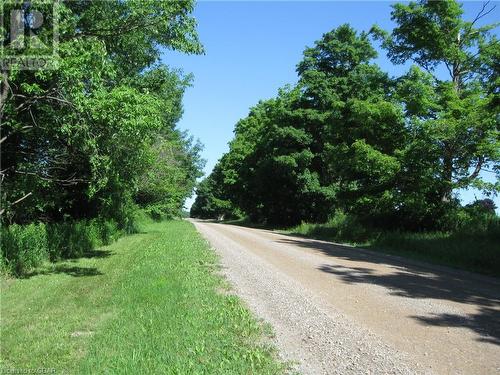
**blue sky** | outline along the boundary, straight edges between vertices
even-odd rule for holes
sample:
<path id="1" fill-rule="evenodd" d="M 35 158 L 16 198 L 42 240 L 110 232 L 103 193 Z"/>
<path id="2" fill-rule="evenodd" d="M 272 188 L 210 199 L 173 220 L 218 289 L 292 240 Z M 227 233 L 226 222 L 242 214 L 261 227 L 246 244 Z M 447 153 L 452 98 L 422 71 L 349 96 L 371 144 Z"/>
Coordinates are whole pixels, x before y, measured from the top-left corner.
<path id="1" fill-rule="evenodd" d="M 349 23 L 358 30 L 368 30 L 375 23 L 389 31 L 393 25 L 390 19 L 391 1 L 321 1 L 317 2 L 287 1 L 202 1 L 197 4 L 194 15 L 198 22 L 199 35 L 207 54 L 200 56 L 189 56 L 166 50 L 163 55 L 163 62 L 174 68 L 180 68 L 186 73 L 194 73 L 193 87 L 187 90 L 184 99 L 184 115 L 179 124 L 180 128 L 188 131 L 205 145 L 203 156 L 207 161 L 205 172 L 209 174 L 216 162 L 228 149 L 227 143 L 232 139 L 234 126 L 239 119 L 246 116 L 250 107 L 262 99 L 267 99 L 276 95 L 279 87 L 297 82 L 295 66 L 301 59 L 304 48 L 310 46 L 326 32 L 344 23 Z M 405 71 L 405 67 L 392 65 L 381 50 L 377 63 L 390 74 L 397 75 Z M 464 7 L 467 16 L 474 16 L 481 7 L 482 2 L 466 2 Z M 473 200 L 474 196 L 481 197 L 480 192 L 461 192 L 463 201 Z M 500 9 L 497 8 L 485 21 L 490 23 L 500 20 Z M 189 199 L 185 206 L 190 207 L 193 200 Z M 500 201 L 497 197 L 496 204 L 500 207 Z"/>

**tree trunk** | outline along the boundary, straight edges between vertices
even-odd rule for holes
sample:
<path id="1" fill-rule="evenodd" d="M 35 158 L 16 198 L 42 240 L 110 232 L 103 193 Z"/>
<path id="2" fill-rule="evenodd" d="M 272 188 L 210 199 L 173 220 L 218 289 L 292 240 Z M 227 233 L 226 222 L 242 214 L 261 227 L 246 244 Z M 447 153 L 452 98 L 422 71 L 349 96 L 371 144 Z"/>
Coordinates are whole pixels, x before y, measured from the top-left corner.
<path id="1" fill-rule="evenodd" d="M 442 169 L 443 186 L 441 194 L 441 202 L 450 202 L 452 197 L 453 185 L 453 175 L 454 169 L 453 162 L 454 152 L 452 146 L 449 141 L 444 141 L 443 144 L 443 171 Z M 454 62 L 451 71 L 452 75 L 452 80 L 454 89 L 458 97 L 460 96 L 461 88 L 461 67 L 459 62 Z M 460 34 L 458 34 L 457 39 L 457 43 L 460 44 Z"/>
<path id="2" fill-rule="evenodd" d="M 8 73 L 5 69 L 1 72 L 2 78 L 1 76 L 0 93 L 0 125 L 1 125 L 3 118 L 3 112 L 6 101 L 7 101 L 10 88 L 8 80 Z"/>
<path id="3" fill-rule="evenodd" d="M 444 142 L 443 157 L 443 168 L 442 172 L 443 186 L 441 194 L 441 202 L 447 202 L 451 201 L 452 193 L 453 185 L 452 187 L 453 169 L 453 154 L 449 142 Z"/>

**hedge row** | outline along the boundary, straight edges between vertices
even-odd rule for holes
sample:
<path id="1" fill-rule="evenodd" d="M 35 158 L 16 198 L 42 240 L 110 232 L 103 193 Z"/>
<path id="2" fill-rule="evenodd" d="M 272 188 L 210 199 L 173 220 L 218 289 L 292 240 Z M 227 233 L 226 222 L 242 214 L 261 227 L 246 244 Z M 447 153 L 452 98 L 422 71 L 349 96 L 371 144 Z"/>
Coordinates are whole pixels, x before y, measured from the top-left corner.
<path id="1" fill-rule="evenodd" d="M 109 244 L 118 238 L 122 232 L 114 221 L 97 219 L 69 222 L 51 224 L 42 223 L 25 225 L 14 224 L 1 229 L 1 264 L 2 272 L 17 275 L 21 275 L 40 265 L 45 261 L 55 261 L 66 258 L 73 258 L 85 255 L 100 246 Z"/>

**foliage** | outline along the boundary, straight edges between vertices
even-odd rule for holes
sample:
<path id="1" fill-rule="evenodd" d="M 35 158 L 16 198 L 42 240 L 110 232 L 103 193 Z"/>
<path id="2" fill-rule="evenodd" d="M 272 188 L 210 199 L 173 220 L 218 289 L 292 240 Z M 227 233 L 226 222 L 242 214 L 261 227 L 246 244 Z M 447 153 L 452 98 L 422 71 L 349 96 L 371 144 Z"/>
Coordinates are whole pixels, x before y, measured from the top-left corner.
<path id="1" fill-rule="evenodd" d="M 383 230 L 362 224 L 356 216 L 337 211 L 333 217 L 327 222 L 322 224 L 302 223 L 284 231 L 287 233 L 337 242 L 347 242 L 360 247 L 382 252 L 454 267 L 496 276 L 500 276 L 500 250 L 498 246 L 500 239 L 500 218 L 490 212 L 479 214 L 477 211 L 472 215 L 468 209 L 453 212 L 447 224 L 453 231 L 438 231 L 416 232 Z"/>
<path id="2" fill-rule="evenodd" d="M 169 138 L 159 137 L 152 148 L 154 167 L 146 170 L 138 183 L 138 190 L 135 195 L 135 201 L 155 218 L 172 218 L 180 215 L 185 199 L 192 194 L 197 178 L 201 177 L 201 171 L 203 163 L 199 155 L 201 148 L 200 143 L 194 143 L 182 133 L 176 132 Z"/>
<path id="3" fill-rule="evenodd" d="M 217 186 L 222 186 L 222 182 L 220 180 L 221 175 L 215 170 L 211 175 L 200 182 L 196 189 L 197 198 L 190 210 L 190 217 L 205 219 L 215 218 L 218 219 L 236 219 L 240 217 L 240 213 L 228 199 L 221 198 L 221 191 Z"/>
<path id="4" fill-rule="evenodd" d="M 14 224 L 1 229 L 1 257 L 2 263 L 1 268 L 4 273 L 9 273 L 13 275 L 22 276 L 28 273 L 48 260 L 55 261 L 65 258 L 76 258 L 90 253 L 99 246 L 107 245 L 115 241 L 122 232 L 118 228 L 117 224 L 112 220 L 94 219 L 47 224 L 42 223 L 25 225 Z"/>
<path id="5" fill-rule="evenodd" d="M 437 2 L 433 1 L 411 2 L 407 4 L 397 4 L 393 6 L 392 19 L 397 25 L 389 35 L 375 26 L 373 33 L 381 39 L 390 59 L 397 64 L 412 61 L 420 67 L 426 70 L 427 74 L 420 72 L 418 67 L 413 67 L 410 74 L 415 80 L 409 79 L 407 84 L 412 93 L 402 97 L 402 103 L 411 102 L 406 108 L 411 121 L 418 121 L 430 141 L 431 151 L 438 157 L 436 171 L 440 179 L 440 194 L 443 201 L 450 201 L 453 189 L 466 187 L 476 184 L 487 189 L 494 189 L 494 186 L 488 187 L 480 182 L 479 173 L 483 168 L 498 168 L 499 154 L 498 121 L 497 110 L 492 110 L 492 104 L 496 99 L 494 92 L 499 90 L 492 87 L 487 77 L 493 77 L 498 68 L 491 59 L 492 51 L 498 50 L 498 39 L 489 33 L 496 25 L 477 26 L 477 22 L 491 11 L 486 3 L 472 21 L 467 21 L 462 18 L 463 12 L 462 5 L 452 0 Z M 435 72 L 440 68 L 444 69 L 450 74 L 447 81 Z"/>
<path id="6" fill-rule="evenodd" d="M 20 275 L 39 265 L 45 260 L 79 257 L 102 245 L 111 243 L 121 233 L 137 232 L 135 216 L 139 207 L 164 217 L 179 215 L 185 199 L 191 195 L 203 163 L 199 155 L 201 146 L 175 127 L 182 114 L 182 96 L 192 78 L 159 63 L 161 48 L 173 49 L 187 53 L 202 53 L 202 47 L 197 38 L 195 21 L 190 15 L 193 9 L 193 1 L 159 2 L 151 0 L 114 1 L 83 1 L 58 2 L 53 5 L 59 15 L 60 40 L 58 54 L 57 69 L 28 71 L 14 68 L 2 71 L 0 118 L 2 128 L 1 151 L 1 180 L 2 262 L 8 272 Z M 26 14 L 34 10 L 42 11 L 51 4 L 39 0 L 24 4 Z M 50 27 L 39 32 L 38 38 L 50 38 Z M 8 14 L 13 4 L 4 4 L 4 14 Z M 8 37 L 8 27 L 2 31 L 2 37 Z"/>
<path id="7" fill-rule="evenodd" d="M 498 102 L 498 45 L 491 26 L 478 27 L 476 22 L 489 13 L 488 5 L 484 6 L 473 21 L 463 20 L 461 4 L 453 1 L 394 4 L 392 15 L 395 27 L 391 34 L 375 26 L 369 33 L 355 31 L 350 25 L 343 25 L 327 33 L 311 47 L 305 49 L 302 61 L 297 65 L 298 85 L 280 90 L 276 98 L 258 103 L 245 118 L 237 123 L 229 151 L 219 161 L 194 205 L 195 211 L 211 202 L 241 209 L 251 220 L 276 226 L 292 226 L 303 222 L 324 223 L 340 209 L 360 225 L 387 230 L 456 230 L 464 225 L 456 223 L 480 220 L 470 209 L 461 207 L 454 195 L 457 189 L 480 188 L 488 194 L 496 194 L 499 184 L 483 182 L 481 170 L 499 171 Z M 377 55 L 370 39 L 371 35 L 381 41 L 393 63 L 398 64 L 411 60 L 416 64 L 400 77 L 391 77 L 372 62 Z M 218 210 L 205 210 L 205 217 L 219 215 Z M 436 72 L 444 70 L 450 73 L 450 78 Z"/>
<path id="8" fill-rule="evenodd" d="M 44 261 L 48 259 L 48 239 L 45 225 L 41 224 L 31 224 L 26 226 L 12 225 L 7 229 L 2 227 L 1 234 L 1 248 L 2 270 L 16 274 L 21 274 L 26 272 L 39 265 Z"/>
<path id="9" fill-rule="evenodd" d="M 59 2 L 54 5 L 59 15 L 60 38 L 57 69 L 30 71 L 12 69 L 3 71 L 1 113 L 2 137 L 2 220 L 3 224 L 39 222 L 49 223 L 97 218 L 114 219 L 122 230 L 132 231 L 130 218 L 134 200 L 144 206 L 159 206 L 162 214 L 173 216 L 179 213 L 184 199 L 190 196 L 201 165 L 198 146 L 174 127 L 182 113 L 182 96 L 191 78 L 160 64 L 160 50 L 166 48 L 188 53 L 199 53 L 203 51 L 196 34 L 195 21 L 190 15 L 193 9 L 193 1 L 115 1 L 79 1 Z M 42 9 L 47 2 L 33 1 L 26 4 L 28 11 Z"/>
<path id="10" fill-rule="evenodd" d="M 373 236 L 373 230 L 362 225 L 357 217 L 344 213 L 343 211 L 337 210 L 329 219 L 326 223 L 320 224 L 308 223 L 304 222 L 294 227 L 286 229 L 286 231 L 295 234 L 303 235 L 337 241 L 356 243 L 364 243 Z"/>
<path id="11" fill-rule="evenodd" d="M 418 259 L 496 276 L 500 276 L 500 252 L 498 246 L 500 239 L 500 221 L 498 217 L 491 216 L 482 219 L 482 225 L 478 225 L 476 220 L 468 221 L 471 225 L 464 224 L 459 231 L 453 233 L 447 232 L 426 232 L 422 233 L 408 232 L 385 232 L 370 241 L 369 247 L 377 250 L 388 251 L 395 254 L 400 254 Z"/>

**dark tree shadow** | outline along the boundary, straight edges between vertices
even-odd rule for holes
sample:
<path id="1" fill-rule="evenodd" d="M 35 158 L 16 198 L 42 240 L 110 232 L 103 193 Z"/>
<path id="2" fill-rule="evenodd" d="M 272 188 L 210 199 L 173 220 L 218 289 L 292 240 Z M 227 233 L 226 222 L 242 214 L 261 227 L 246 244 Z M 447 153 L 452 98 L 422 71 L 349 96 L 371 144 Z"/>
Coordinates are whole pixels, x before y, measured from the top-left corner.
<path id="1" fill-rule="evenodd" d="M 21 277 L 24 279 L 28 279 L 32 277 L 42 275 L 65 274 L 75 277 L 99 276 L 104 274 L 95 267 L 84 267 L 64 265 L 57 265 L 47 269 L 40 269 L 26 274 Z"/>
<path id="2" fill-rule="evenodd" d="M 277 242 L 294 245 L 325 254 L 339 259 L 356 262 L 367 262 L 365 267 L 354 266 L 350 267 L 334 263 L 320 265 L 319 270 L 334 275 L 346 284 L 373 284 L 382 286 L 388 289 L 388 294 L 408 298 L 444 300 L 476 305 L 480 311 L 476 314 L 461 316 L 450 314 L 442 314 L 429 317 L 415 316 L 411 317 L 424 324 L 439 326 L 460 327 L 471 329 L 481 336 L 480 341 L 489 342 L 500 346 L 500 280 L 450 269 L 441 266 L 427 265 L 422 262 L 412 261 L 393 256 L 384 255 L 371 251 L 309 239 L 290 238 L 277 240 Z M 370 264 L 381 264 L 389 266 L 392 272 L 381 274 L 370 268 Z"/>
<path id="3" fill-rule="evenodd" d="M 62 274 L 66 274 L 75 277 L 97 276 L 104 275 L 95 267 L 88 267 L 72 266 L 67 263 L 75 263 L 84 258 L 90 259 L 94 258 L 99 259 L 107 258 L 115 254 L 114 252 L 109 250 L 96 249 L 85 253 L 73 258 L 64 260 L 60 263 L 52 264 L 44 268 L 38 268 L 21 276 L 21 278 L 26 279 L 36 276 L 41 275 Z"/>
<path id="4" fill-rule="evenodd" d="M 91 251 L 90 251 L 83 254 L 78 258 L 107 258 L 115 254 L 114 252 L 109 250 L 96 249 Z"/>
<path id="5" fill-rule="evenodd" d="M 465 316 L 453 314 L 435 314 L 429 317 L 415 316 L 411 317 L 419 321 L 423 324 L 429 325 L 449 327 L 458 327 L 471 329 L 482 336 L 477 340 L 480 341 L 500 345 L 500 329 L 499 310 L 495 310 L 487 307 L 482 307 L 478 313 Z"/>
<path id="6" fill-rule="evenodd" d="M 89 259 L 95 258 L 100 259 L 108 258 L 108 257 L 112 256 L 116 253 L 115 252 L 108 250 L 97 249 L 90 251 L 67 258 L 62 258 L 61 261 L 70 262 L 75 263 L 84 258 Z"/>

